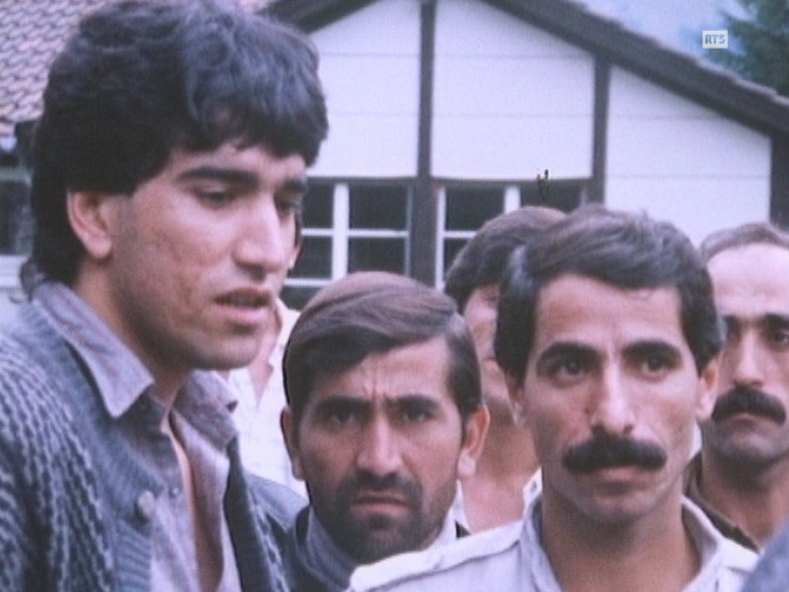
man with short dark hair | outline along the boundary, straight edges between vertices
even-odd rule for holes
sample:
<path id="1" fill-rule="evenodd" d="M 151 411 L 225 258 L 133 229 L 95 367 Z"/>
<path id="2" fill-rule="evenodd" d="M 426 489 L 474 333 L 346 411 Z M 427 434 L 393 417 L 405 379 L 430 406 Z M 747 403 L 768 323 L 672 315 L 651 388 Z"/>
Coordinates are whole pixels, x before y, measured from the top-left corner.
<path id="1" fill-rule="evenodd" d="M 285 563 L 294 592 L 344 591 L 354 568 L 392 555 L 446 544 L 464 534 L 449 511 L 455 498 L 457 479 L 472 473 L 484 439 L 489 417 L 481 397 L 479 373 L 473 340 L 450 298 L 411 279 L 387 273 L 368 272 L 352 274 L 322 289 L 303 310 L 287 344 L 284 360 L 285 386 L 288 404 L 281 421 L 296 476 L 305 481 L 311 506 L 301 511 L 286 541 Z"/>
<path id="2" fill-rule="evenodd" d="M 542 492 L 532 499 L 522 521 L 472 537 L 434 552 L 393 558 L 368 569 L 360 568 L 352 578 L 352 591 L 401 592 L 423 590 L 477 591 L 482 583 L 492 582 L 498 592 L 610 592 L 735 592 L 757 556 L 720 535 L 703 513 L 682 495 L 682 474 L 693 444 L 696 421 L 709 412 L 721 340 L 710 280 L 692 243 L 675 227 L 638 215 L 611 212 L 593 207 L 577 210 L 535 237 L 527 249 L 516 251 L 501 287 L 495 350 L 523 422 L 530 428 L 542 472 Z"/>
<path id="3" fill-rule="evenodd" d="M 482 394 L 491 415 L 491 422 L 476 472 L 462 482 L 462 509 L 471 530 L 476 532 L 521 519 L 524 507 L 524 487 L 539 467 L 529 431 L 515 420 L 504 375 L 495 358 L 493 344 L 500 284 L 510 254 L 517 248 L 526 244 L 536 233 L 564 217 L 561 211 L 545 207 L 527 206 L 496 217 L 482 226 L 457 255 L 447 273 L 444 291 L 454 298 L 473 335 L 481 370 Z"/>
<path id="4" fill-rule="evenodd" d="M 306 167 L 314 162 L 328 126 L 314 48 L 299 32 L 246 12 L 225 0 L 128 0 L 107 4 L 85 17 L 52 65 L 34 141 L 31 204 L 35 223 L 32 253 L 23 270 L 23 284 L 30 299 L 0 335 L 0 590 L 13 591 L 286 590 L 282 568 L 269 521 L 277 509 L 264 498 L 252 498 L 240 463 L 236 433 L 230 415 L 231 398 L 217 372 L 247 364 L 258 350 L 276 291 L 274 280 L 287 263 L 306 186 Z"/>
<path id="5" fill-rule="evenodd" d="M 688 468 L 687 492 L 726 536 L 754 549 L 761 549 L 789 517 L 789 423 L 786 418 L 789 407 L 789 234 L 768 223 L 751 223 L 716 232 L 702 242 L 701 251 L 714 285 L 716 303 L 725 325 L 725 333 L 715 405 L 711 417 L 701 423 L 701 450 Z"/>

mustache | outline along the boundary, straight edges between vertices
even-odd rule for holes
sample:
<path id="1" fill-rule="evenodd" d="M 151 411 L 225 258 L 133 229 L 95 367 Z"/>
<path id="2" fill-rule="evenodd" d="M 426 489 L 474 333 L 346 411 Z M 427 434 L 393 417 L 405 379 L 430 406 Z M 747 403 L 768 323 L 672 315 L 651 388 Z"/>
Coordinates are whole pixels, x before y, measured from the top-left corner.
<path id="1" fill-rule="evenodd" d="M 385 493 L 405 500 L 408 505 L 418 506 L 423 493 L 421 487 L 416 481 L 405 478 L 396 473 L 391 473 L 381 476 L 361 470 L 353 476 L 345 480 L 340 486 L 338 492 L 338 498 L 349 501 L 357 498 L 364 494 L 375 493 Z"/>
<path id="2" fill-rule="evenodd" d="M 628 438 L 604 436 L 593 438 L 584 442 L 570 447 L 562 458 L 564 468 L 576 473 L 587 474 L 603 468 L 623 466 L 638 466 L 651 471 L 656 471 L 662 468 L 667 462 L 667 455 L 664 449 L 657 444 Z"/>
<path id="3" fill-rule="evenodd" d="M 722 421 L 731 416 L 740 413 L 745 413 L 762 416 L 772 419 L 780 425 L 786 422 L 787 412 L 782 402 L 775 397 L 753 387 L 738 385 L 733 388 L 723 395 L 716 401 L 711 417 L 716 423 Z"/>

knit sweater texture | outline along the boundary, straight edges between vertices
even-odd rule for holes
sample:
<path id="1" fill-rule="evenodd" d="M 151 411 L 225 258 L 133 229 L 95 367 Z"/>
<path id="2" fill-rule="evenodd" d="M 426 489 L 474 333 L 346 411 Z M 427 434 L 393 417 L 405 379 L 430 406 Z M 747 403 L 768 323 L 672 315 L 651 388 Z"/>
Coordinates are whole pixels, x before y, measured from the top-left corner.
<path id="1" fill-rule="evenodd" d="M 102 403 L 87 367 L 32 304 L 23 304 L 16 319 L 0 333 L 0 565 L 0 590 L 7 592 L 55 592 L 150 591 L 151 521 L 145 504 L 163 492 L 163 486 L 151 467 L 144 465 L 129 443 L 120 437 Z M 224 507 L 244 591 L 281 592 L 286 591 L 279 552 L 274 541 L 265 505 L 257 500 L 252 504 L 239 456 L 236 440 L 227 448 L 231 466 Z"/>

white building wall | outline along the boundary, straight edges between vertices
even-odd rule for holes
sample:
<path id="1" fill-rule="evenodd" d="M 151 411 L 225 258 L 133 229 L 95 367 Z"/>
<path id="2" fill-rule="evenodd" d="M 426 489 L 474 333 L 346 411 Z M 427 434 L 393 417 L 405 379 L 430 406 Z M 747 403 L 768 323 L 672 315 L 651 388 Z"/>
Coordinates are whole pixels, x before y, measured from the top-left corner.
<path id="1" fill-rule="evenodd" d="M 552 179 L 590 177 L 593 141 L 594 63 L 591 54 L 477 0 L 438 0 L 437 9 L 433 123 L 432 168 L 434 176 L 461 179 L 531 179 L 548 168 Z M 615 66 L 611 77 L 605 202 L 610 208 L 645 209 L 654 216 L 674 221 L 696 241 L 716 228 L 769 218 L 770 138 Z M 312 172 L 316 176 L 382 177 L 415 176 L 418 143 L 420 2 L 416 0 L 380 0 L 312 34 L 321 56 L 321 72 L 329 106 L 330 135 Z"/>
<path id="2" fill-rule="evenodd" d="M 619 68 L 612 70 L 609 114 L 606 192 L 606 206 L 619 209 L 645 210 L 655 217 L 672 221 L 697 242 L 713 230 L 750 221 L 765 221 L 769 216 L 771 143 L 768 137 L 722 116 Z"/>
<path id="3" fill-rule="evenodd" d="M 437 9 L 432 168 L 435 176 L 463 179 L 532 179 L 547 168 L 552 179 L 591 176 L 593 136 L 594 64 L 591 54 L 477 0 L 438 0 Z M 770 138 L 619 68 L 612 69 L 609 115 L 606 190 L 606 206 L 647 211 L 655 217 L 674 221 L 696 242 L 715 229 L 748 221 L 769 219 Z M 415 176 L 417 163 L 419 98 L 420 0 L 380 0 L 312 34 L 321 58 L 320 70 L 328 101 L 330 133 L 312 174 L 316 176 L 380 177 Z M 14 309 L 8 295 L 19 294 L 16 272 L 20 260 L 0 256 L 0 321 Z"/>
<path id="4" fill-rule="evenodd" d="M 415 0 L 381 0 L 311 34 L 320 54 L 320 72 L 327 99 L 330 130 L 312 174 L 319 176 L 352 176 L 359 177 L 414 176 L 416 172 L 418 138 L 420 39 L 420 3 Z"/>
<path id="5" fill-rule="evenodd" d="M 509 15 L 475 0 L 440 0 L 437 5 L 433 143 L 433 174 L 440 177 L 484 179 L 533 178 L 548 168 L 552 178 L 585 177 L 591 176 L 594 66 L 591 55 Z"/>

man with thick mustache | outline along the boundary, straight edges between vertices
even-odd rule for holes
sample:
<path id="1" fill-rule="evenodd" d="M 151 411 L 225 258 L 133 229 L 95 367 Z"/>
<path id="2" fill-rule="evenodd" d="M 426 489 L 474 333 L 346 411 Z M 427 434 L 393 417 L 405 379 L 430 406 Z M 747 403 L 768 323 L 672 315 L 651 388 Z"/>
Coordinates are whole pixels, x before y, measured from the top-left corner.
<path id="1" fill-rule="evenodd" d="M 457 479 L 473 474 L 490 418 L 482 400 L 479 369 L 473 339 L 451 298 L 408 278 L 386 273 L 368 272 L 351 275 L 323 289 L 308 303 L 294 326 L 284 353 L 285 389 L 288 405 L 282 416 L 282 427 L 296 477 L 304 480 L 310 500 L 286 538 L 284 558 L 289 582 L 295 592 L 342 592 L 357 565 L 370 563 L 395 554 L 445 544 L 464 534 L 449 511 L 455 498 Z"/>
<path id="2" fill-rule="evenodd" d="M 753 223 L 713 233 L 702 243 L 701 251 L 713 282 L 716 303 L 725 324 L 726 336 L 722 352 L 717 397 L 711 418 L 701 423 L 702 448 L 689 466 L 686 478 L 688 495 L 701 506 L 721 532 L 740 543 L 756 549 L 762 548 L 789 516 L 789 425 L 787 418 L 789 395 L 789 235 L 768 223 Z"/>
<path id="3" fill-rule="evenodd" d="M 709 414 L 721 340 L 709 277 L 691 242 L 673 226 L 638 215 L 610 212 L 596 206 L 576 211 L 535 238 L 528 249 L 515 252 L 501 287 L 495 345 L 497 360 L 504 371 L 520 419 L 531 431 L 542 470 L 543 490 L 530 501 L 523 520 L 428 553 L 390 559 L 369 569 L 360 568 L 352 579 L 352 591 L 477 590 L 563 592 L 731 592 L 738 589 L 757 555 L 722 536 L 694 504 L 683 497 L 682 474 L 692 447 L 696 421 Z"/>

